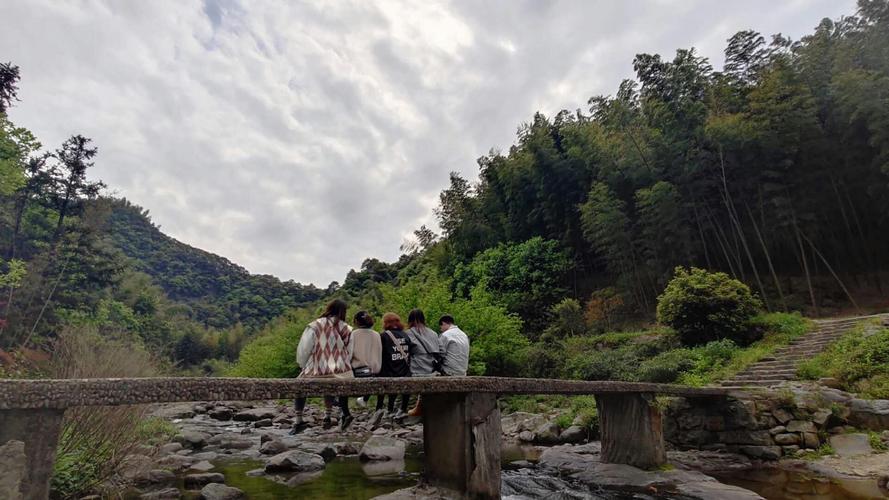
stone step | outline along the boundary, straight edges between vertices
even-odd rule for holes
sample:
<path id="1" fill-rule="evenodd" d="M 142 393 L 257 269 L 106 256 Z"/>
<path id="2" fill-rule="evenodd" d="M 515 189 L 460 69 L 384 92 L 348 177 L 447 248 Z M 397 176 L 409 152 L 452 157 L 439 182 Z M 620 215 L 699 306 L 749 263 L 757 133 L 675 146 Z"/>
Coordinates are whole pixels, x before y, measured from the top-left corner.
<path id="1" fill-rule="evenodd" d="M 835 341 L 842 336 L 835 337 L 826 337 L 810 338 L 802 339 L 791 342 L 786 345 L 793 346 L 797 345 L 814 344 L 822 344 L 835 342 Z"/>
<path id="2" fill-rule="evenodd" d="M 759 372 L 772 371 L 796 371 L 799 365 L 795 364 L 786 364 L 788 365 L 770 366 L 752 365 L 744 369 L 742 372 L 751 371 Z"/>
<path id="3" fill-rule="evenodd" d="M 773 357 L 768 361 L 797 361 L 805 359 L 808 359 L 812 356 L 808 353 L 788 353 L 786 354 L 780 354 Z"/>
<path id="4" fill-rule="evenodd" d="M 819 338 L 817 339 L 804 339 L 793 342 L 785 345 L 788 346 L 811 345 L 818 345 L 829 344 L 834 342 L 838 339 L 828 338 Z"/>
<path id="5" fill-rule="evenodd" d="M 745 381 L 733 381 L 725 381 L 720 384 L 724 387 L 739 388 L 754 386 L 762 386 L 766 387 L 771 386 L 777 386 L 787 381 L 783 380 L 767 380 Z"/>
<path id="6" fill-rule="evenodd" d="M 765 374 L 786 375 L 796 375 L 796 368 L 783 368 L 779 369 L 759 368 L 749 368 L 741 372 L 738 372 L 739 375 L 761 375 Z"/>
<path id="7" fill-rule="evenodd" d="M 730 380 L 740 381 L 761 380 L 794 380 L 796 377 L 792 373 L 787 375 L 743 375 L 732 377 L 734 378 Z"/>
<path id="8" fill-rule="evenodd" d="M 785 353 L 778 355 L 778 359 L 783 360 L 793 361 L 797 361 L 803 359 L 808 359 L 813 357 L 823 352 L 824 351 L 804 351 Z"/>
<path id="9" fill-rule="evenodd" d="M 779 357 L 795 355 L 803 355 L 823 352 L 824 349 L 815 348 L 811 347 L 806 348 L 804 347 L 800 347 L 802 348 L 790 349 L 782 351 L 776 351 L 772 354 L 776 357 Z"/>
<path id="10" fill-rule="evenodd" d="M 842 332 L 838 332 L 836 333 L 810 333 L 803 337 L 797 338 L 791 341 L 791 343 L 794 343 L 807 340 L 818 339 L 834 339 L 842 337 L 844 333 Z"/>
<path id="11" fill-rule="evenodd" d="M 836 342 L 839 339 L 808 339 L 806 340 L 788 344 L 782 347 L 806 346 L 808 345 L 813 346 L 817 345 L 818 346 L 828 345 Z"/>

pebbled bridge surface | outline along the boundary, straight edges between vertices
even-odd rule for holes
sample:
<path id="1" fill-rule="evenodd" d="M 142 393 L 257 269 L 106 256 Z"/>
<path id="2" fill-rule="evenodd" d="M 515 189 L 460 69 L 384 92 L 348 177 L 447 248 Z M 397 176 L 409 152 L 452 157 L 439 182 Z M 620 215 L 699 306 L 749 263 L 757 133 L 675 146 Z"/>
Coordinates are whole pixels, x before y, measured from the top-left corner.
<path id="1" fill-rule="evenodd" d="M 722 396 L 729 394 L 729 389 L 719 387 L 697 388 L 665 384 L 606 381 L 587 381 L 486 377 L 436 377 L 430 378 L 304 379 L 194 378 L 161 378 L 0 380 L 0 410 L 19 409 L 61 409 L 80 406 L 106 406 L 171 402 L 206 401 L 245 401 L 293 398 L 297 396 L 356 396 L 370 394 L 410 393 L 415 394 L 468 393 L 521 394 L 555 394 L 578 395 L 625 393 L 647 393 L 691 397 Z"/>

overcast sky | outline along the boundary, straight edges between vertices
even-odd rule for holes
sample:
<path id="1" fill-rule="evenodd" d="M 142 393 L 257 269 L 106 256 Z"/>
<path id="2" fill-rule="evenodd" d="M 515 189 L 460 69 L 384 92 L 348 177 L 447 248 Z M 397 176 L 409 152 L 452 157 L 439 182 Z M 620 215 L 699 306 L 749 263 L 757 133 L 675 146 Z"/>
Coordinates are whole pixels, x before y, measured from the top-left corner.
<path id="1" fill-rule="evenodd" d="M 355 1 L 120 0 L 116 1 L 0 0 L 0 59 L 21 66 L 20 102 L 9 113 L 14 122 L 31 130 L 52 150 L 74 132 L 93 138 L 100 151 L 92 177 L 104 180 L 113 192 L 149 209 L 164 232 L 186 243 L 224 256 L 254 272 L 326 286 L 369 257 L 394 260 L 405 237 L 422 224 L 434 224 L 433 208 L 451 170 L 476 179 L 476 159 L 493 148 L 505 150 L 513 143 L 517 126 L 539 110 L 550 116 L 562 109 L 584 108 L 589 96 L 613 93 L 621 80 L 632 76 L 632 58 L 637 52 L 660 53 L 671 59 L 675 49 L 694 46 L 719 69 L 726 38 L 747 27 L 768 35 L 779 32 L 796 39 L 808 33 L 823 18 L 854 14 L 854 0 L 520 1 L 407 2 Z"/>

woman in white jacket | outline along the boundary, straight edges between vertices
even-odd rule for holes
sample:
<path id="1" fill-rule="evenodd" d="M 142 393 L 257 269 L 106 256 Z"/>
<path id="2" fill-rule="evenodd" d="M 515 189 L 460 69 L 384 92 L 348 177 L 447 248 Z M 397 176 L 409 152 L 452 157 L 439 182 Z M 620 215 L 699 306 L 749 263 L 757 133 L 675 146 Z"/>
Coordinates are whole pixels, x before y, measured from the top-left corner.
<path id="1" fill-rule="evenodd" d="M 297 350 L 297 362 L 302 369 L 297 378 L 353 378 L 351 362 L 353 354 L 351 339 L 351 328 L 346 322 L 347 303 L 338 299 L 329 303 L 321 317 L 310 323 L 303 332 Z M 303 418 L 303 413 L 307 398 L 296 398 L 296 415 L 291 434 L 296 434 L 307 428 Z M 339 403 L 342 413 L 340 427 L 344 430 L 350 425 L 353 419 L 349 411 L 347 397 L 339 397 Z M 335 398 L 325 395 L 325 415 L 323 424 L 326 429 L 332 425 L 331 413 Z"/>

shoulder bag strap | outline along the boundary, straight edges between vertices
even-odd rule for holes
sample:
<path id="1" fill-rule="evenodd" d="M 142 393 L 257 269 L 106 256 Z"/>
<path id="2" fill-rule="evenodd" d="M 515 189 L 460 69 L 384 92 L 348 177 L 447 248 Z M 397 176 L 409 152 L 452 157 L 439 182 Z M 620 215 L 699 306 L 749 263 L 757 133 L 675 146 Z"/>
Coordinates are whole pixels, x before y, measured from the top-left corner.
<path id="1" fill-rule="evenodd" d="M 416 337 L 418 342 L 423 348 L 423 349 L 427 355 L 431 355 L 431 353 L 422 338 L 421 332 L 418 329 Z"/>
<path id="2" fill-rule="evenodd" d="M 388 335 L 397 351 L 401 354 L 404 360 L 409 360 L 409 354 L 405 351 L 404 346 L 400 345 L 397 341 L 396 337 L 392 333 L 391 331 L 387 330 L 384 332 Z"/>

